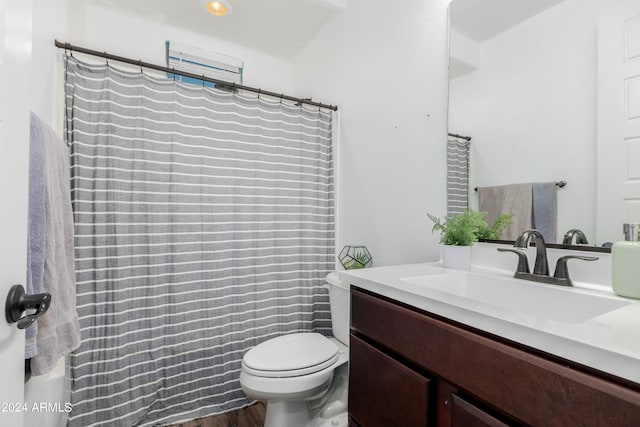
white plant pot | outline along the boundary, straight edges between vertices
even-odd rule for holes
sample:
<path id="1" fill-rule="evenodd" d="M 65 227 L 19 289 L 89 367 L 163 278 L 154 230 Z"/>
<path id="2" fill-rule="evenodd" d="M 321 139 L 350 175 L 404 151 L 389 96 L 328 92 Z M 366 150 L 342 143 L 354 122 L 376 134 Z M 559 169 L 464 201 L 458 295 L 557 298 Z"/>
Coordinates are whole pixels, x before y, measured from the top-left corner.
<path id="1" fill-rule="evenodd" d="M 464 270 L 468 270 L 470 266 L 471 256 L 471 246 L 442 245 L 442 261 L 445 268 Z"/>

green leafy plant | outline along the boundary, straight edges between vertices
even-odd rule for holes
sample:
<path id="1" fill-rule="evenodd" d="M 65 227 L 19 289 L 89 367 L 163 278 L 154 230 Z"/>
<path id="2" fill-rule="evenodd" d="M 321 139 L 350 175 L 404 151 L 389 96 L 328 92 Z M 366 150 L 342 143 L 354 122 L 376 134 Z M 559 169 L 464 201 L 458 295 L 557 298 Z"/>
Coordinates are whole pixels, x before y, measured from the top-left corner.
<path id="1" fill-rule="evenodd" d="M 489 226 L 487 222 L 477 230 L 476 233 L 478 239 L 495 240 L 500 240 L 502 237 L 502 231 L 507 227 L 513 224 L 513 214 L 507 213 L 503 213 L 494 221 L 493 225 Z"/>
<path id="2" fill-rule="evenodd" d="M 359 268 L 362 268 L 369 262 L 370 258 L 368 254 L 363 251 L 356 251 L 354 254 L 354 260 L 358 262 L 362 267 Z"/>
<path id="3" fill-rule="evenodd" d="M 502 231 L 507 227 L 513 223 L 512 214 L 506 213 L 501 214 L 491 226 L 485 220 L 486 212 L 477 212 L 471 209 L 466 209 L 463 213 L 447 217 L 442 220 L 430 214 L 426 214 L 434 223 L 432 231 L 441 231 L 441 236 L 440 243 L 447 245 L 462 246 L 470 246 L 479 239 L 496 240 L 500 240 Z"/>
<path id="4" fill-rule="evenodd" d="M 352 259 L 345 264 L 345 269 L 360 269 L 365 268 L 365 266 L 370 260 L 369 256 L 363 251 L 358 251 L 356 250 L 352 256 Z"/>
<path id="5" fill-rule="evenodd" d="M 444 221 L 430 214 L 426 214 L 435 223 L 431 231 L 441 231 L 441 236 L 440 243 L 445 245 L 462 246 L 470 246 L 477 241 L 477 230 L 486 225 L 484 218 L 487 212 L 477 212 L 467 208 L 463 213 L 444 218 Z"/>

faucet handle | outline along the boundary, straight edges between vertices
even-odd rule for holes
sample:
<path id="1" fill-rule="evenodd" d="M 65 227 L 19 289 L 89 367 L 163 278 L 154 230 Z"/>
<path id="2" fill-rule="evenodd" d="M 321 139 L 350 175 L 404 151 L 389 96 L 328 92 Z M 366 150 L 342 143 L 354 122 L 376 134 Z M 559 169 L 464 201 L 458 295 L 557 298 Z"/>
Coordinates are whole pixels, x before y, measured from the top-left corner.
<path id="1" fill-rule="evenodd" d="M 597 257 L 582 256 L 572 255 L 568 255 L 558 258 L 553 278 L 564 280 L 563 285 L 568 286 L 572 286 L 572 282 L 569 276 L 569 273 L 567 263 L 569 259 L 578 259 L 586 261 L 594 261 L 600 259 Z"/>
<path id="2" fill-rule="evenodd" d="M 518 255 L 518 263 L 516 273 L 530 273 L 528 259 L 525 250 L 514 248 L 497 248 L 497 251 L 502 252 L 510 252 L 514 253 Z"/>

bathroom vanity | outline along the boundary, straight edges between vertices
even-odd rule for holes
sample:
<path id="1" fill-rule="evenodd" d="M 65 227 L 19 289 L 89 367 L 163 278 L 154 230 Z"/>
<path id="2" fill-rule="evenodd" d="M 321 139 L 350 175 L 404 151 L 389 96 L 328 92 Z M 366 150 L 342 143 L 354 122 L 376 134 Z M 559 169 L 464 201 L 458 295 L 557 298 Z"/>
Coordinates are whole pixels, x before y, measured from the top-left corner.
<path id="1" fill-rule="evenodd" d="M 516 425 L 550 426 L 640 426 L 640 346 L 636 337 L 640 327 L 640 307 L 638 303 L 601 292 L 576 289 L 557 290 L 550 285 L 517 281 L 499 274 L 457 272 L 432 265 L 422 264 L 381 268 L 345 274 L 343 279 L 351 282 L 351 317 L 349 405 L 350 425 L 364 427 L 389 426 L 493 426 Z"/>

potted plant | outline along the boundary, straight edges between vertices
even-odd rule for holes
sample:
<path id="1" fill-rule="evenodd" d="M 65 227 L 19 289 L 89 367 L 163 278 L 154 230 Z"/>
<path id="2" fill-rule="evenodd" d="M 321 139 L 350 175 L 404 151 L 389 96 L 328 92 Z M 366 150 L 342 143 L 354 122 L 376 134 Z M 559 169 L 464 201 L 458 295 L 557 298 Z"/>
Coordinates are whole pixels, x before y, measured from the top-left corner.
<path id="1" fill-rule="evenodd" d="M 466 209 L 463 213 L 444 218 L 444 221 L 430 214 L 427 215 L 434 223 L 432 231 L 441 231 L 440 243 L 442 244 L 442 260 L 445 268 L 463 269 L 465 270 L 469 268 L 471 256 L 471 246 L 480 238 L 484 238 L 498 240 L 504 228 L 511 224 L 512 220 L 512 214 L 503 214 L 498 217 L 493 225 L 489 226 L 484 219 L 486 212 L 477 212 L 471 209 Z"/>

